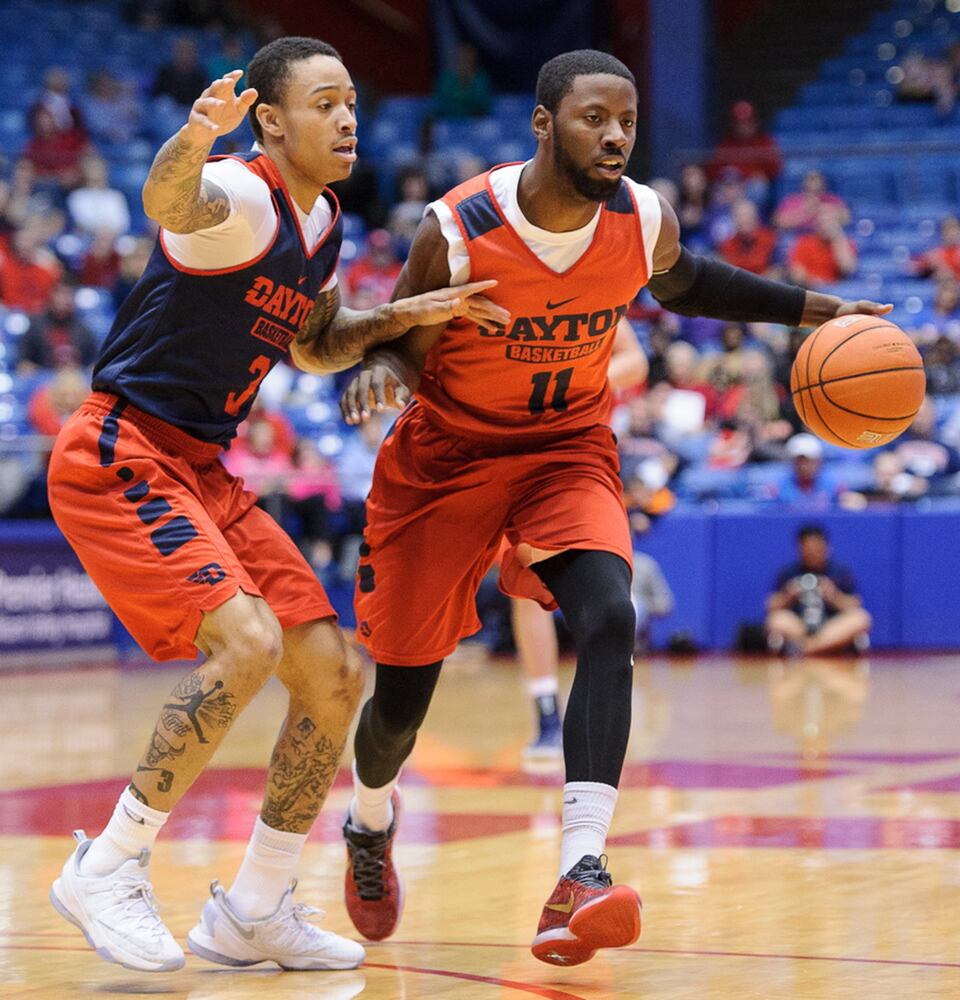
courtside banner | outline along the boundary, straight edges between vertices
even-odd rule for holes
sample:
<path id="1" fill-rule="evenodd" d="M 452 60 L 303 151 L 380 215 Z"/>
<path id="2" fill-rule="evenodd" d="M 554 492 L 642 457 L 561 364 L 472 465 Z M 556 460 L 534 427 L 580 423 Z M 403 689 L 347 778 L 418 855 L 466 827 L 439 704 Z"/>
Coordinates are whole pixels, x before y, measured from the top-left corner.
<path id="1" fill-rule="evenodd" d="M 96 587 L 86 574 L 61 533 L 54 524 L 10 521 L 0 524 L 0 668 L 18 658 L 16 654 L 50 651 L 78 652 L 87 649 L 111 646 L 115 619 Z"/>

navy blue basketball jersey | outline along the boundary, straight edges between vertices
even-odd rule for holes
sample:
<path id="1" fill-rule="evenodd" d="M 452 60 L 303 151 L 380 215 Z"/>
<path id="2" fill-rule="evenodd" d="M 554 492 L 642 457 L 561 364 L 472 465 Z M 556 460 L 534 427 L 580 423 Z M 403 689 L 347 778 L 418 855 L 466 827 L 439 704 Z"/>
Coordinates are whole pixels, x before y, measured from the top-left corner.
<path id="1" fill-rule="evenodd" d="M 196 271 L 180 265 L 164 250 L 162 234 L 143 274 L 120 309 L 94 368 L 93 389 L 121 396 L 140 409 L 162 419 L 203 440 L 228 445 L 251 406 L 263 377 L 289 352 L 289 345 L 314 306 L 315 297 L 336 269 L 343 231 L 338 201 L 327 188 L 323 193 L 333 207 L 333 220 L 314 248 L 306 247 L 290 196 L 275 164 L 263 153 L 234 155 L 269 185 L 279 221 L 273 242 L 256 260 L 219 271 Z"/>

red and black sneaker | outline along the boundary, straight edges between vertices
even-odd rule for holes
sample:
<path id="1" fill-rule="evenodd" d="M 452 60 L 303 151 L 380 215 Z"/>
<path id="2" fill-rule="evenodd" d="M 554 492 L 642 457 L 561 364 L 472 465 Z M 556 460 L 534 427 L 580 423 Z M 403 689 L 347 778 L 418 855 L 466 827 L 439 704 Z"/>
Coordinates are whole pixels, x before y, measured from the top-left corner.
<path id="1" fill-rule="evenodd" d="M 537 933 L 531 949 L 535 957 L 549 964 L 571 966 L 588 961 L 599 948 L 623 947 L 634 943 L 640 935 L 642 907 L 640 896 L 631 888 L 624 885 L 614 886 L 612 878 L 605 868 L 605 858 L 586 855 L 562 877 L 543 909 Z"/>
<path id="2" fill-rule="evenodd" d="M 393 819 L 387 831 L 371 833 L 352 825 L 349 813 L 342 829 L 347 846 L 348 862 L 345 878 L 345 900 L 346 908 L 355 927 L 365 938 L 375 941 L 383 940 L 394 932 L 401 916 L 404 901 L 403 886 L 392 860 L 392 850 L 400 813 L 400 799 L 397 790 L 392 793 Z"/>

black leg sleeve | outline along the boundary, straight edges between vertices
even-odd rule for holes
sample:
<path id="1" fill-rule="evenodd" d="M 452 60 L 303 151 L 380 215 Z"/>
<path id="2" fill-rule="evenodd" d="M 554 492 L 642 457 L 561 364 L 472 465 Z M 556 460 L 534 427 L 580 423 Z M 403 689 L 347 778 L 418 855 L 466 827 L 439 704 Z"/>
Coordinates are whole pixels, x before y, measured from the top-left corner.
<path id="1" fill-rule="evenodd" d="M 395 777 L 414 746 L 417 732 L 425 717 L 439 676 L 442 661 L 418 667 L 395 666 L 377 663 L 374 693 L 361 710 L 354 742 L 357 774 L 365 786 L 375 788 L 385 785 Z"/>
<path id="2" fill-rule="evenodd" d="M 576 673 L 564 720 L 564 751 L 567 781 L 592 781 L 617 786 L 625 756 L 631 720 L 632 656 L 635 638 L 636 616 L 630 597 L 631 568 L 621 557 L 604 551 L 571 550 L 536 564 L 532 567 L 556 599 L 576 643 L 578 654 Z"/>

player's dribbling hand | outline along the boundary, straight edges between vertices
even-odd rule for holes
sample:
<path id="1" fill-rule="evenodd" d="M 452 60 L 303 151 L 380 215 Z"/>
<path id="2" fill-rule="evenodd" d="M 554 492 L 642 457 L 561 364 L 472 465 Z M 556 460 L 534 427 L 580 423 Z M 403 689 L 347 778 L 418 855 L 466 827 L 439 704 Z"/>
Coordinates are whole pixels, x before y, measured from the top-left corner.
<path id="1" fill-rule="evenodd" d="M 882 304 L 867 300 L 859 300 L 855 302 L 850 302 L 844 301 L 837 309 L 835 316 L 837 317 L 854 314 L 878 316 L 883 316 L 891 312 L 893 308 L 892 304 Z"/>
<path id="2" fill-rule="evenodd" d="M 255 88 L 248 88 L 239 95 L 235 93 L 236 84 L 243 75 L 243 70 L 234 70 L 211 83 L 193 104 L 184 130 L 198 143 L 212 143 L 217 136 L 231 132 L 241 123 L 258 96 Z"/>
<path id="3" fill-rule="evenodd" d="M 473 282 L 458 286 L 442 288 L 419 295 L 397 300 L 391 304 L 397 321 L 407 329 L 418 326 L 434 326 L 448 322 L 455 318 L 466 318 L 481 325 L 504 326 L 511 320 L 509 312 L 478 293 L 490 289 L 497 284 L 496 279 Z"/>
<path id="4" fill-rule="evenodd" d="M 412 397 L 410 391 L 398 372 L 385 363 L 376 361 L 354 377 L 341 396 L 340 405 L 342 415 L 347 424 L 356 425 L 365 422 L 372 412 L 390 408 L 403 409 Z"/>

